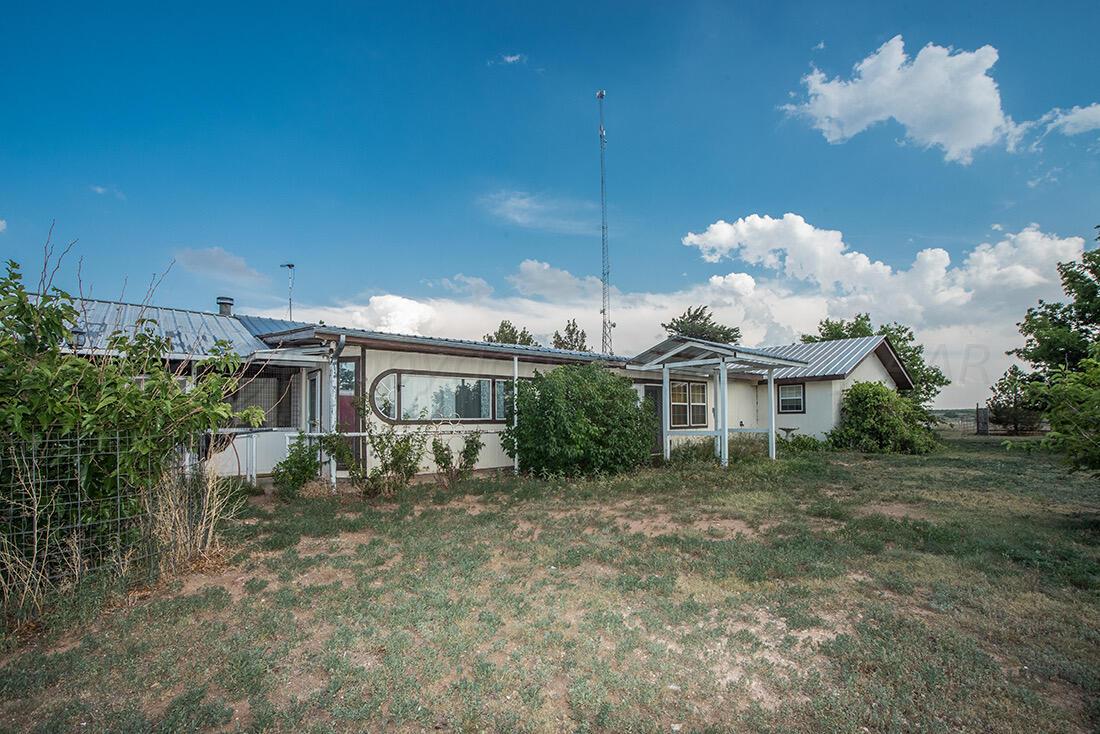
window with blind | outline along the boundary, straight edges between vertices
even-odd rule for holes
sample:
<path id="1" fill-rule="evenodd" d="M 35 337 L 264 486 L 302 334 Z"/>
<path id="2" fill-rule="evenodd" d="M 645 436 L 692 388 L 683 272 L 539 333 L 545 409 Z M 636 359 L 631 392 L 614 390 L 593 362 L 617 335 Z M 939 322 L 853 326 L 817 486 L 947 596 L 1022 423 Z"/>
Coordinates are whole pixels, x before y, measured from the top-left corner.
<path id="1" fill-rule="evenodd" d="M 778 386 L 778 413 L 805 413 L 804 400 L 804 384 L 796 384 L 794 385 L 782 385 Z"/>
<path id="2" fill-rule="evenodd" d="M 670 426 L 674 428 L 705 427 L 707 423 L 707 384 L 703 383 L 671 382 L 670 387 Z"/>

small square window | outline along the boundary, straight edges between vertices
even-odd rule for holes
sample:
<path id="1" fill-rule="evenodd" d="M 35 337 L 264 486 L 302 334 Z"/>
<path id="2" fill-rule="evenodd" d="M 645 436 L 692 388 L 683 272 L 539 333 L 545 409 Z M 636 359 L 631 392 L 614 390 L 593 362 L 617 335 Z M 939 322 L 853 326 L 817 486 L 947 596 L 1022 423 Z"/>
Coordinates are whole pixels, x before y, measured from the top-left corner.
<path id="1" fill-rule="evenodd" d="M 804 413 L 804 385 L 798 384 L 796 385 L 781 385 L 778 389 L 778 413 Z"/>

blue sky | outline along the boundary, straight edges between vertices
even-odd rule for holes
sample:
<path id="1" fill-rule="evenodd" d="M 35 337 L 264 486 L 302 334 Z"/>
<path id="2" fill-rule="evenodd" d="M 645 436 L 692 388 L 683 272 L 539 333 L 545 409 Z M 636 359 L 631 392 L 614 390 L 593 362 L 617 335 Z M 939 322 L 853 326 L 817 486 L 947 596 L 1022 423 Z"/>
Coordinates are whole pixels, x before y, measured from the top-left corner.
<path id="1" fill-rule="evenodd" d="M 914 324 L 958 381 L 946 402 L 967 402 L 1002 371 L 1016 321 L 1035 297 L 1057 295 L 1053 264 L 1088 247 L 1100 215 L 1100 106 L 1099 6 L 1083 3 L 921 4 L 919 12 L 885 3 L 530 4 L 272 7 L 197 3 L 154 11 L 149 4 L 57 7 L 19 4 L 5 8 L 0 36 L 3 111 L 0 124 L 0 252 L 34 270 L 51 220 L 58 240 L 79 239 L 83 283 L 98 297 L 140 299 L 151 276 L 177 261 L 156 294 L 164 304 L 211 309 L 215 295 L 233 294 L 244 311 L 279 313 L 286 286 L 279 262 L 296 261 L 298 315 L 379 328 L 475 338 L 505 315 L 546 336 L 570 314 L 598 336 L 598 155 L 595 89 L 607 88 L 609 213 L 618 351 L 639 349 L 660 332 L 659 322 L 694 302 L 707 302 L 755 342 L 790 340 L 821 318 L 861 311 Z M 75 288 L 75 259 L 60 281 Z"/>

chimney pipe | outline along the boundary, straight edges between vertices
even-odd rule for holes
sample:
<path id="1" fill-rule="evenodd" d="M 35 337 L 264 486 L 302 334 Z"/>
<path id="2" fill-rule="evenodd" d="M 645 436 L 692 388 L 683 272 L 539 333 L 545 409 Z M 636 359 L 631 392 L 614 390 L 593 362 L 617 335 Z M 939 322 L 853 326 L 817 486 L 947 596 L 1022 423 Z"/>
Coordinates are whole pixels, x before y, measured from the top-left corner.
<path id="1" fill-rule="evenodd" d="M 216 299 L 216 304 L 218 305 L 219 315 L 224 316 L 232 316 L 232 311 L 234 303 L 234 298 L 227 296 L 218 296 Z"/>

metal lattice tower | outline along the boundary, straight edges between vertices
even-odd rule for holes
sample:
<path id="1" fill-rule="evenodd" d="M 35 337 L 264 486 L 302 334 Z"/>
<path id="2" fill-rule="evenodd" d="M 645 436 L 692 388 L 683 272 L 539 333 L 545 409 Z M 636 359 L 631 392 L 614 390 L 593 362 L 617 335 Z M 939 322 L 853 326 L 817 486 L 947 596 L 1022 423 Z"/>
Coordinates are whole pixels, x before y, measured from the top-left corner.
<path id="1" fill-rule="evenodd" d="M 605 171 L 606 132 L 604 127 L 603 102 L 606 93 L 604 89 L 596 92 L 599 110 L 600 166 L 600 185 L 602 224 L 601 228 L 602 244 L 602 271 L 601 275 L 602 289 L 602 353 L 607 354 L 613 354 L 612 341 L 612 330 L 615 325 L 610 319 L 610 271 L 608 238 Z"/>

